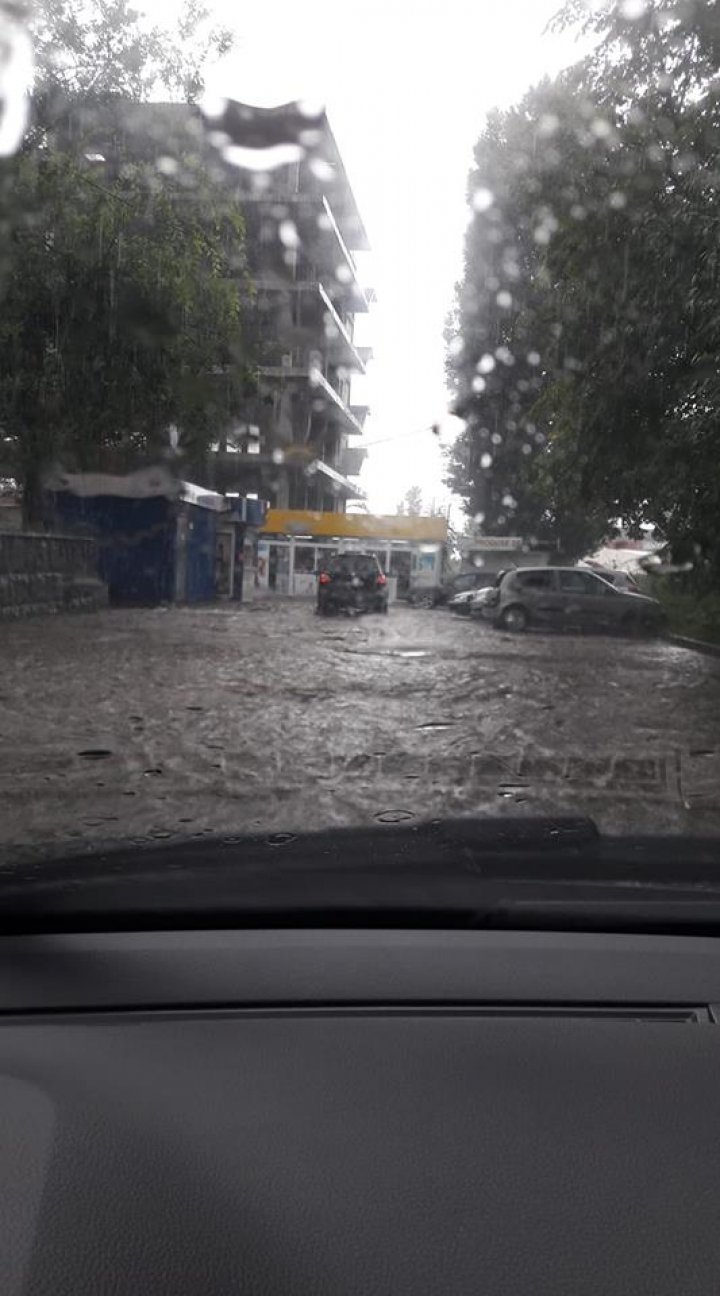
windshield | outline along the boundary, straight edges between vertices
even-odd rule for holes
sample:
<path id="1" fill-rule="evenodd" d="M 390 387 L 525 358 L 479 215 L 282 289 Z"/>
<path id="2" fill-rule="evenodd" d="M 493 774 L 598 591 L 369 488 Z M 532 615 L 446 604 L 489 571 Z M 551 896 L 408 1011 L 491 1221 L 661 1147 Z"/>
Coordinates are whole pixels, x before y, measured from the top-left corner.
<path id="1" fill-rule="evenodd" d="M 713 0 L 430 1 L 415 11 L 370 0 L 348 19 L 328 2 L 272 5 L 110 0 L 42 0 L 34 9 L 5 4 L 0 62 L 0 862 L 81 852 L 92 859 L 113 845 L 257 835 L 282 842 L 300 831 L 474 817 L 587 815 L 603 833 L 720 834 L 720 394 L 718 277 L 720 5 Z"/>

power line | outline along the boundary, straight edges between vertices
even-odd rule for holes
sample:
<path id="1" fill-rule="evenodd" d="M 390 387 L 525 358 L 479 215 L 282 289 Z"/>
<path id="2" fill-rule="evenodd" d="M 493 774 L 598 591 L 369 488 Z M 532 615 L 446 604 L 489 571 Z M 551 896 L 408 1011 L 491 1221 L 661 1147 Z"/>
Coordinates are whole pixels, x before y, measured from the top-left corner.
<path id="1" fill-rule="evenodd" d="M 408 437 L 421 435 L 430 432 L 438 438 L 440 434 L 440 426 L 437 422 L 411 431 L 394 434 L 393 436 L 382 438 L 365 443 L 364 448 L 369 448 L 376 445 L 383 444 Z"/>

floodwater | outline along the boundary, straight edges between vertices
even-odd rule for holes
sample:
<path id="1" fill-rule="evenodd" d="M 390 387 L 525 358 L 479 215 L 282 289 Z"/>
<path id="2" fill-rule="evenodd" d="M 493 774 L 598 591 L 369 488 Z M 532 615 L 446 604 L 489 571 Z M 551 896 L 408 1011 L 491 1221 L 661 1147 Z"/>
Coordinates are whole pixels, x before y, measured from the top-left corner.
<path id="1" fill-rule="evenodd" d="M 589 814 L 603 831 L 720 833 L 720 661 L 661 641 L 532 634 L 514 637 L 447 613 L 394 606 L 388 616 L 317 618 L 308 602 L 278 601 L 256 606 L 119 610 L 3 625 L 0 646 L 0 858 L 95 850 L 118 841 L 142 843 L 229 833 L 283 833 L 340 825 L 411 823 L 439 816 Z"/>

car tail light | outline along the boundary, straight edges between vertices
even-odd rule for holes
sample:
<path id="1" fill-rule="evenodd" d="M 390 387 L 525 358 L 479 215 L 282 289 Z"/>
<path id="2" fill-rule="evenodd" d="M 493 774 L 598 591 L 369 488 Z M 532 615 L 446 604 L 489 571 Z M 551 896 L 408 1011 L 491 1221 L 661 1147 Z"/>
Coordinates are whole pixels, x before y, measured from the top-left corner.
<path id="1" fill-rule="evenodd" d="M 319 576 L 319 583 L 324 586 L 330 582 L 330 577 L 329 573 L 325 572 L 321 572 Z"/>
<path id="2" fill-rule="evenodd" d="M 376 584 L 379 586 L 384 586 L 387 582 L 386 576 L 381 572 L 376 579 Z"/>

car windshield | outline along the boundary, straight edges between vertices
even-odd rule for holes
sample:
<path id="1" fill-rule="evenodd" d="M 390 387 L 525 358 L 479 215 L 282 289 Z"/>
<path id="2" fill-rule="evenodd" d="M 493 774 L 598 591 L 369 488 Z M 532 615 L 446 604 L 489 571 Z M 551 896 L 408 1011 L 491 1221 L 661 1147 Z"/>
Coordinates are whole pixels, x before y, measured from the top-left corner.
<path id="1" fill-rule="evenodd" d="M 279 843 L 308 830 L 422 825 L 438 819 L 583 816 L 605 833 L 720 835 L 720 281 L 718 277 L 720 0 L 430 0 L 414 8 L 371 0 L 350 14 L 325 0 L 236 5 L 216 0 L 41 0 L 0 7 L 0 864 L 64 855 L 96 860 L 115 845 L 259 836 Z"/>

